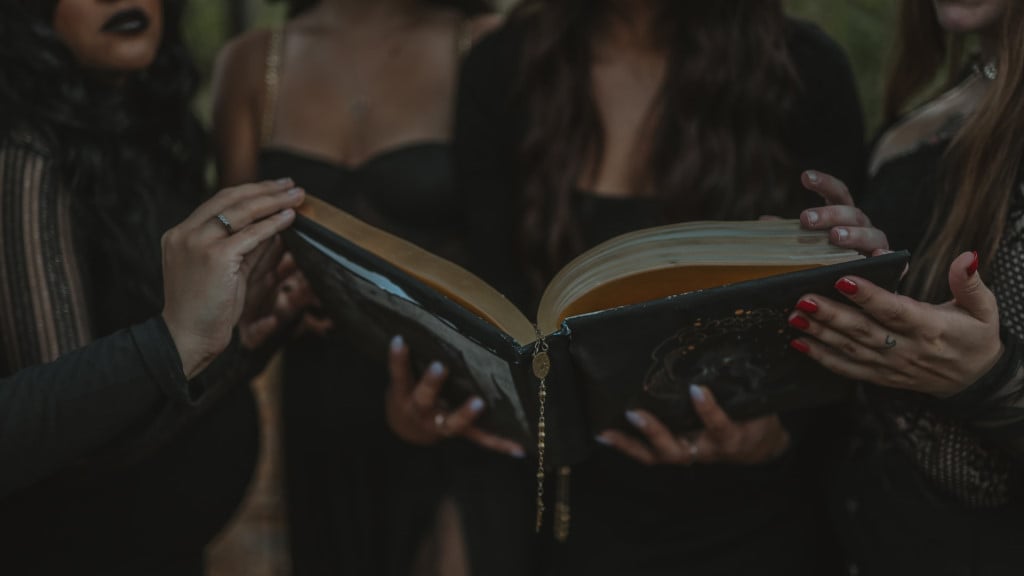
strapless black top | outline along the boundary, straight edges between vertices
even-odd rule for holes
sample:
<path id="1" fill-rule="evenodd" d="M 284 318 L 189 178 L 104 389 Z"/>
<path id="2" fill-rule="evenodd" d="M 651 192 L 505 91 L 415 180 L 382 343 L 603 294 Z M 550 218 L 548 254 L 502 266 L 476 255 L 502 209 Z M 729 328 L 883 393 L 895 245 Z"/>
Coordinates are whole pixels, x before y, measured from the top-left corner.
<path id="1" fill-rule="evenodd" d="M 260 157 L 260 177 L 270 179 L 289 177 L 311 194 L 330 203 L 375 226 L 397 235 L 446 258 L 460 262 L 464 260 L 459 240 L 463 235 L 462 222 L 452 180 L 450 145 L 444 142 L 422 141 L 386 150 L 357 165 L 347 165 L 285 148 L 263 148 Z"/>

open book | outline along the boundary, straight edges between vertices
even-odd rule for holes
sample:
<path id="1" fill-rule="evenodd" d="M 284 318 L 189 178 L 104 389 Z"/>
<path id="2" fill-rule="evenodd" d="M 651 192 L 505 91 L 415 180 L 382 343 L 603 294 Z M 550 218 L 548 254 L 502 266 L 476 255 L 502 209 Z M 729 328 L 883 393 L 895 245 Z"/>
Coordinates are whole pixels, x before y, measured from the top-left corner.
<path id="1" fill-rule="evenodd" d="M 840 399 L 848 388 L 838 378 L 788 347 L 792 334 L 786 320 L 798 298 L 807 291 L 833 295 L 832 284 L 845 274 L 858 275 L 894 290 L 909 256 L 904 252 L 869 258 L 829 245 L 826 234 L 802 231 L 797 221 L 693 222 L 647 229 L 616 237 L 580 255 L 561 270 L 545 289 L 534 323 L 492 287 L 460 266 L 363 222 L 319 199 L 308 197 L 286 241 L 327 310 L 356 346 L 383 359 L 391 336 L 402 334 L 420 368 L 438 359 L 451 369 L 444 395 L 453 406 L 475 393 L 489 406 L 480 424 L 528 447 L 533 446 L 541 404 L 540 377 L 546 376 L 543 408 L 546 415 L 547 459 L 554 465 L 569 465 L 585 457 L 597 433 L 608 428 L 628 429 L 623 412 L 636 406 L 650 410 L 679 432 L 700 426 L 687 394 L 691 383 L 709 386 L 725 410 L 736 419 L 806 407 Z"/>

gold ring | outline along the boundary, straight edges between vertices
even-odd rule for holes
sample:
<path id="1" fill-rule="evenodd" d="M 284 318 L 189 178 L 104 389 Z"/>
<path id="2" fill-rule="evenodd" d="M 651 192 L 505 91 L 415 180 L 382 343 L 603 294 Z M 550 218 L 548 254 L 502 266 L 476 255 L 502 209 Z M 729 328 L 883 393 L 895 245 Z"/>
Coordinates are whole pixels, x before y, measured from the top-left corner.
<path id="1" fill-rule="evenodd" d="M 218 213 L 214 218 L 222 225 L 229 235 L 233 235 L 234 231 L 229 219 L 222 213 Z"/>

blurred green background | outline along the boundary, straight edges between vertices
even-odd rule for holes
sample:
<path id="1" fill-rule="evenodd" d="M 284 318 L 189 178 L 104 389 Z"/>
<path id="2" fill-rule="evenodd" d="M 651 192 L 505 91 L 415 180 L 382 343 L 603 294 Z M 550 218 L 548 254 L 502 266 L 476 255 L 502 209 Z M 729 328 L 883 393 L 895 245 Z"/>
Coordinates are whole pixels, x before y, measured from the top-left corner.
<path id="1" fill-rule="evenodd" d="M 788 11 L 795 16 L 816 22 L 845 48 L 855 70 L 870 133 L 877 129 L 880 118 L 880 106 L 882 79 L 890 47 L 895 16 L 899 3 L 892 0 L 784 0 Z M 234 32 L 254 27 L 271 26 L 281 22 L 285 14 L 285 2 L 271 2 L 267 0 L 191 0 L 187 16 L 186 35 L 204 76 L 208 81 L 217 51 Z M 204 89 L 196 106 L 204 119 L 208 114 L 208 89 Z M 512 2 L 506 0 L 497 3 L 507 8 Z"/>

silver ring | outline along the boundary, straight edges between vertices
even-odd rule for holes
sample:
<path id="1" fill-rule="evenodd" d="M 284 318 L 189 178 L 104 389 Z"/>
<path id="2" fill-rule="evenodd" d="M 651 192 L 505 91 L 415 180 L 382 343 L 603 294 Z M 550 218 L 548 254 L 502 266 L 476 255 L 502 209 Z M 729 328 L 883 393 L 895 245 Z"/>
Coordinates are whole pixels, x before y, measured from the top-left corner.
<path id="1" fill-rule="evenodd" d="M 691 442 L 689 451 L 690 457 L 691 462 L 696 462 L 698 455 L 698 444 L 695 442 Z"/>
<path id="2" fill-rule="evenodd" d="M 233 235 L 234 231 L 229 219 L 222 213 L 218 213 L 215 218 L 225 229 L 229 235 Z"/>
<path id="3" fill-rule="evenodd" d="M 887 350 L 891 349 L 895 347 L 897 343 L 895 337 L 890 334 L 886 334 L 884 344 L 882 347 L 883 350 Z"/>
<path id="4" fill-rule="evenodd" d="M 446 416 L 442 413 L 438 412 L 434 417 L 434 423 L 439 432 L 443 429 L 446 423 Z"/>

